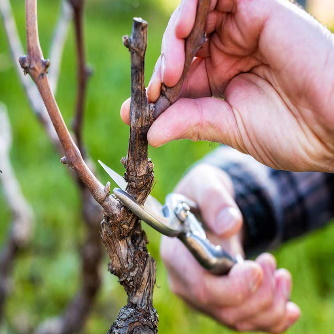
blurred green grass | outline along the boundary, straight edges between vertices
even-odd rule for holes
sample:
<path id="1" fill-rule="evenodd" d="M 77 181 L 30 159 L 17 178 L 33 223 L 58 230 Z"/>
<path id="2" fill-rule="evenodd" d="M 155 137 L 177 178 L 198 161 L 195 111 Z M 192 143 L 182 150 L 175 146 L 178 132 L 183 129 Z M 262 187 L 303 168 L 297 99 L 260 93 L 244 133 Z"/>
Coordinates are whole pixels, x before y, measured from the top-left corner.
<path id="1" fill-rule="evenodd" d="M 78 274 L 79 262 L 77 252 L 84 234 L 80 218 L 78 194 L 65 168 L 59 161 L 43 131 L 29 107 L 11 62 L 4 30 L 0 28 L 0 100 L 7 105 L 13 129 L 14 141 L 11 155 L 13 164 L 24 193 L 33 207 L 36 217 L 35 231 L 30 247 L 15 263 L 14 288 L 7 303 L 6 322 L 0 333 L 24 333 L 30 331 L 43 320 L 60 314 L 75 292 L 80 278 Z M 122 35 L 131 33 L 132 16 L 141 16 L 149 22 L 149 37 L 146 64 L 146 75 L 148 80 L 160 51 L 161 39 L 169 14 L 159 2 L 154 4 L 149 0 L 144 1 L 94 0 L 87 3 L 86 37 L 89 63 L 93 66 L 94 73 L 90 80 L 86 106 L 84 138 L 89 153 L 95 162 L 98 158 L 122 173 L 119 159 L 127 153 L 128 128 L 119 119 L 120 104 L 129 96 L 130 72 L 129 52 L 123 46 L 121 40 Z M 294 334 L 332 333 L 334 310 L 334 273 L 333 248 L 334 228 L 330 226 L 311 235 L 291 242 L 275 253 L 279 264 L 292 272 L 294 283 L 292 299 L 300 305 L 303 313 L 301 320 L 288 332 Z M 166 271 L 159 257 L 159 234 L 147 229 L 150 242 L 149 249 L 158 262 L 157 286 L 155 290 L 155 306 L 160 314 L 159 333 L 232 333 L 211 320 L 189 309 L 168 290 Z M 187 141 L 178 141 L 157 149 L 150 149 L 150 155 L 155 165 L 156 183 L 152 194 L 161 200 L 171 190 L 189 166 L 217 146 L 204 142 L 194 143 Z M 84 333 L 105 333 L 125 302 L 125 294 L 115 279 L 107 271 L 107 257 L 102 266 L 104 284 Z M 64 54 L 57 99 L 67 123 L 70 124 L 75 101 L 75 63 L 72 31 L 70 31 Z M 43 49 L 46 57 L 53 26 L 58 12 L 58 1 L 39 1 L 39 13 L 40 35 Z M 10 215 L 0 187 L 0 244 L 3 243 L 10 225 Z M 14 0 L 13 4 L 21 35 L 24 40 L 24 6 L 22 1 Z M 100 170 L 100 178 L 106 182 L 107 176 Z"/>

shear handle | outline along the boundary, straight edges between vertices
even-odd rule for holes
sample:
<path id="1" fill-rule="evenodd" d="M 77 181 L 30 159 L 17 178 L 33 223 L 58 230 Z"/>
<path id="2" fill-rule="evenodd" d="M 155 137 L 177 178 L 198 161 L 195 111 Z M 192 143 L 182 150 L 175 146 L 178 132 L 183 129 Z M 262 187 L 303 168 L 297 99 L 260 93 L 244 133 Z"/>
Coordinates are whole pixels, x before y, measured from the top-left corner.
<path id="1" fill-rule="evenodd" d="M 185 245 L 201 265 L 212 273 L 218 275 L 223 275 L 227 274 L 231 269 L 238 261 L 234 258 L 220 246 L 217 246 L 213 244 L 207 239 L 204 231 L 201 225 L 193 214 L 190 211 L 185 222 L 190 228 L 185 232 L 181 233 L 178 237 Z"/>

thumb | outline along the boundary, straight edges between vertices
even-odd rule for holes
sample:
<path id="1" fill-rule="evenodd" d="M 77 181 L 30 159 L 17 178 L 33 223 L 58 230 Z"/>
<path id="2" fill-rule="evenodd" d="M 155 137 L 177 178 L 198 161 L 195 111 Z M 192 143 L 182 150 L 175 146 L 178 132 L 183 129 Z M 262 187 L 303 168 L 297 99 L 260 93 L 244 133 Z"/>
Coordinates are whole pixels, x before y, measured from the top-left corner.
<path id="1" fill-rule="evenodd" d="M 217 98 L 209 97 L 195 99 L 180 99 L 171 106 L 161 115 L 153 123 L 148 133 L 148 140 L 151 145 L 157 147 L 176 139 L 190 139 L 194 141 L 201 140 L 206 140 L 223 143 L 241 150 L 238 144 L 240 137 L 234 112 L 227 102 Z"/>
<path id="2" fill-rule="evenodd" d="M 206 164 L 200 164 L 193 168 L 177 186 L 174 191 L 182 194 L 196 202 L 199 207 L 203 221 L 215 235 L 221 238 L 227 238 L 235 234 L 240 230 L 242 223 L 242 215 L 235 202 L 233 196 L 233 187 L 232 182 L 226 173 L 216 167 Z"/>

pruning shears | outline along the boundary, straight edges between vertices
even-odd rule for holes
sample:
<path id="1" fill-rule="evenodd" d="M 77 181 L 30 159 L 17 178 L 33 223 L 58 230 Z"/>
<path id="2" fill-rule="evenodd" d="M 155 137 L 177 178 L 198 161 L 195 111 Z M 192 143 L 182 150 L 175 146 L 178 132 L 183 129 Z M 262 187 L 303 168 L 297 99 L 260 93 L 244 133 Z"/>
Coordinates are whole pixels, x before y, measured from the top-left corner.
<path id="1" fill-rule="evenodd" d="M 194 212 L 199 212 L 198 207 L 196 203 L 182 195 L 174 193 L 168 194 L 164 205 L 161 205 L 155 198 L 150 195 L 147 199 L 144 205 L 137 203 L 134 198 L 125 191 L 127 183 L 122 176 L 100 161 L 100 164 L 119 188 L 114 188 L 113 193 L 127 208 L 143 221 L 162 234 L 171 237 L 178 237 L 184 244 L 202 266 L 214 274 L 220 275 L 227 274 L 235 263 L 243 261 L 242 256 L 233 257 L 220 246 L 212 244 L 207 237 L 204 229 L 202 225 L 196 217 Z"/>

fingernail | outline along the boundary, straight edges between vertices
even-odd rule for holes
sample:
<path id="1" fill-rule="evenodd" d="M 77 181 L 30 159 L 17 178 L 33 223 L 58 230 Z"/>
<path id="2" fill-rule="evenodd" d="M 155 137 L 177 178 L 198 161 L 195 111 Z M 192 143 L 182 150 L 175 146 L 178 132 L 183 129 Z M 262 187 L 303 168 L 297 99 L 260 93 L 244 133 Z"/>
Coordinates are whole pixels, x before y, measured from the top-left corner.
<path id="1" fill-rule="evenodd" d="M 218 235 L 222 235 L 233 229 L 237 223 L 240 215 L 237 209 L 233 207 L 227 207 L 223 209 L 222 209 L 218 215 L 217 214 L 216 219 L 214 227 L 214 232 Z"/>
<path id="2" fill-rule="evenodd" d="M 161 82 L 164 83 L 164 77 L 166 65 L 166 60 L 164 54 L 162 54 L 161 57 Z"/>

